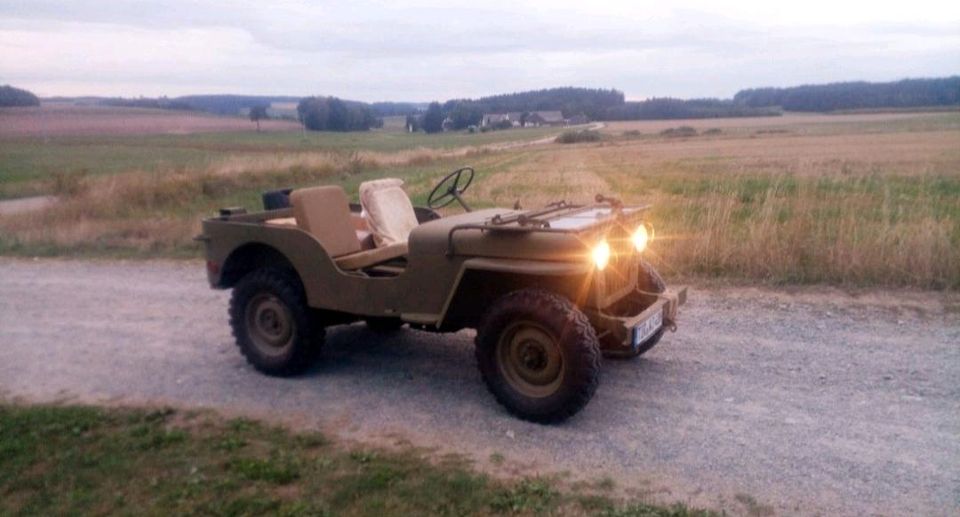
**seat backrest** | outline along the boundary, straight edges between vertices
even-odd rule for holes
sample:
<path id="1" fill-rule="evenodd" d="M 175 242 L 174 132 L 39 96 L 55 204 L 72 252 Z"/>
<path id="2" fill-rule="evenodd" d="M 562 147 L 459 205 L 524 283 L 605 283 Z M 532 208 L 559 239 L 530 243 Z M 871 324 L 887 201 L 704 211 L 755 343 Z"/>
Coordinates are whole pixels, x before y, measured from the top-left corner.
<path id="1" fill-rule="evenodd" d="M 340 186 L 322 186 L 295 190 L 289 195 L 298 227 L 314 236 L 332 258 L 360 251 L 361 246 L 354 229 L 347 196 Z"/>
<path id="2" fill-rule="evenodd" d="M 373 185 L 361 185 L 360 192 L 361 203 L 371 232 L 375 242 L 378 247 L 407 243 L 410 233 L 419 224 L 413 206 L 405 192 L 398 185 L 403 183 L 399 180 L 376 180 L 380 183 Z"/>

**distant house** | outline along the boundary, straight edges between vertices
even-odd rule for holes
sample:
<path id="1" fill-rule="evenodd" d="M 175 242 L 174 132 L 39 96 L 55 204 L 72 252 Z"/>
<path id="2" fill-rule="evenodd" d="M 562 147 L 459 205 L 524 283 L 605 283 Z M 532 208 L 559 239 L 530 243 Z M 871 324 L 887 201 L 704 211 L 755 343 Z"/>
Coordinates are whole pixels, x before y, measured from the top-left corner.
<path id="1" fill-rule="evenodd" d="M 566 122 L 562 115 L 561 111 L 535 111 L 531 112 L 517 112 L 485 114 L 481 123 L 481 127 L 489 127 L 505 125 L 505 123 L 509 123 L 513 127 L 530 127 L 553 126 L 564 126 Z"/>
<path id="2" fill-rule="evenodd" d="M 580 125 L 589 123 L 590 119 L 583 114 L 579 114 L 571 117 L 567 120 L 567 125 Z"/>
<path id="3" fill-rule="evenodd" d="M 527 114 L 524 121 L 524 127 L 558 126 L 561 126 L 567 124 L 560 111 L 535 111 Z"/>
<path id="4" fill-rule="evenodd" d="M 491 127 L 499 125 L 505 122 L 509 122 L 511 126 L 516 127 L 521 126 L 521 122 L 522 112 L 511 112 L 509 113 L 489 114 L 485 114 L 481 122 L 481 127 Z"/>

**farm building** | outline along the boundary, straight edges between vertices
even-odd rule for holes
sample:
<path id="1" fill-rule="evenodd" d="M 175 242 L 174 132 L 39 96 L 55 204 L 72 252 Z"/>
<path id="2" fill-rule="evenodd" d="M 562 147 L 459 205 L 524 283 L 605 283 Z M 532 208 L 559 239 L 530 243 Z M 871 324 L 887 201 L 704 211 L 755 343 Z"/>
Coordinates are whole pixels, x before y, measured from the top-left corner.
<path id="1" fill-rule="evenodd" d="M 499 125 L 508 122 L 514 127 L 564 126 L 568 123 L 563 117 L 561 111 L 534 111 L 532 112 L 517 112 L 485 114 L 482 120 L 481 127 L 487 127 Z"/>
<path id="2" fill-rule="evenodd" d="M 538 111 L 528 113 L 523 122 L 524 127 L 558 126 L 565 125 L 566 122 L 563 117 L 561 111 Z"/>
<path id="3" fill-rule="evenodd" d="M 521 123 L 522 112 L 511 112 L 510 113 L 490 114 L 484 114 L 481 124 L 481 127 L 491 127 L 508 121 L 513 127 L 520 127 Z"/>

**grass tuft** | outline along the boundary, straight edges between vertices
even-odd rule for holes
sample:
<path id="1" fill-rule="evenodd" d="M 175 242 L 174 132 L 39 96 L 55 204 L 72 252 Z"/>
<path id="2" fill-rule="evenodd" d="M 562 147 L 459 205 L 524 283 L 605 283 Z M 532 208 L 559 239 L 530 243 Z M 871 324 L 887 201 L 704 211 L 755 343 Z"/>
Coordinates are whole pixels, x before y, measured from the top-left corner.
<path id="1" fill-rule="evenodd" d="M 597 142 L 601 140 L 602 136 L 598 131 L 586 130 L 566 131 L 556 137 L 555 142 L 562 144 L 568 144 L 590 142 Z"/>

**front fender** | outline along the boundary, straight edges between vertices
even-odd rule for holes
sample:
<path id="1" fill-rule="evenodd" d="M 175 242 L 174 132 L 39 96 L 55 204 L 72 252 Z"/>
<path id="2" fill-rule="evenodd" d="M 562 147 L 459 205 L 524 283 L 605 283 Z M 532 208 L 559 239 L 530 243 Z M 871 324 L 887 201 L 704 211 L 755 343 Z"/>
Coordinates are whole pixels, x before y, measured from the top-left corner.
<path id="1" fill-rule="evenodd" d="M 546 289 L 566 297 L 581 307 L 588 296 L 594 269 L 592 264 L 580 262 L 552 262 L 510 259 L 472 258 L 464 262 L 439 317 L 438 326 L 454 329 L 466 327 L 477 328 L 487 308 L 500 297 L 515 290 L 530 288 Z"/>

